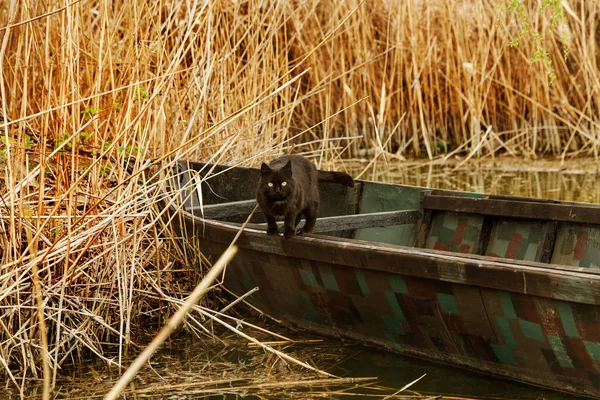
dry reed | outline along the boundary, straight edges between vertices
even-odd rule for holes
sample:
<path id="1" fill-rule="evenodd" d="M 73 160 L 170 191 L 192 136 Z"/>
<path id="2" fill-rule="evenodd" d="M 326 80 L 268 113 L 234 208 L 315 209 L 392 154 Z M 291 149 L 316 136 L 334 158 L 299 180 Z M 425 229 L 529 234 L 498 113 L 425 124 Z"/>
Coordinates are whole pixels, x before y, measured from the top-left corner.
<path id="1" fill-rule="evenodd" d="M 146 325 L 142 321 L 159 323 L 180 306 L 172 300 L 188 294 L 210 263 L 172 232 L 157 207 L 174 157 L 254 165 L 295 145 L 295 151 L 315 157 L 319 163 L 345 156 L 358 156 L 371 149 L 393 161 L 405 154 L 435 156 L 449 145 L 474 156 L 504 152 L 516 154 L 598 154 L 598 23 L 599 3 L 566 0 L 570 57 L 564 61 L 545 15 L 527 9 L 527 14 L 545 38 L 559 77 L 550 88 L 542 66 L 528 62 L 534 46 L 526 40 L 515 50 L 506 46 L 519 30 L 510 12 L 499 24 L 494 1 L 474 1 L 290 1 L 202 2 L 194 0 L 87 0 L 63 1 L 7 0 L 0 3 L 0 193 L 0 364 L 7 383 L 22 391 L 28 378 L 44 378 L 48 384 L 55 382 L 60 367 L 90 353 L 112 364 L 122 365 L 122 359 Z M 186 326 L 199 334 L 203 333 L 197 314 Z M 106 356 L 112 349 L 119 355 L 115 360 Z M 209 297 L 202 306 L 213 305 Z"/>

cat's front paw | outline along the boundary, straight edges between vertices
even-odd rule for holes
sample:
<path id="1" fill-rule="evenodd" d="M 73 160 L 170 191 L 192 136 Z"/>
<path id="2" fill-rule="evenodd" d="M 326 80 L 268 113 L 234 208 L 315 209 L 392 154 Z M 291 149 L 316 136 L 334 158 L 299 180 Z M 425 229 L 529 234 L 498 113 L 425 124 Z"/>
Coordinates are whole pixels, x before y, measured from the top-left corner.
<path id="1" fill-rule="evenodd" d="M 276 235 L 278 232 L 278 227 L 276 226 L 272 227 L 268 227 L 266 232 L 267 232 L 268 235 Z"/>
<path id="2" fill-rule="evenodd" d="M 292 238 L 296 236 L 296 234 L 295 230 L 286 230 L 284 233 L 284 237 L 287 239 Z"/>

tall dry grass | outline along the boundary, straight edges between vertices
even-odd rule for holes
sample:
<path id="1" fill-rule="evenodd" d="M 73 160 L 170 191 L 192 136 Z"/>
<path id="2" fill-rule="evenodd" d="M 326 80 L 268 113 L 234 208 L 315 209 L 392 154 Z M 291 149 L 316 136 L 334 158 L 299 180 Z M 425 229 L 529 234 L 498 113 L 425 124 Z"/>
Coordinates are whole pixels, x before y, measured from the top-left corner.
<path id="1" fill-rule="evenodd" d="M 566 4 L 570 58 L 562 60 L 560 42 L 551 34 L 547 17 L 531 8 L 527 15 L 545 38 L 559 78 L 550 86 L 541 65 L 529 63 L 534 45 L 525 39 L 517 49 L 506 47 L 520 29 L 510 13 L 498 23 L 494 1 L 318 1 L 79 0 L 69 1 L 7 0 L 0 3 L 0 275 L 0 365 L 7 382 L 22 391 L 29 377 L 56 377 L 59 367 L 91 352 L 117 365 L 144 326 L 141 321 L 160 321 L 180 306 L 177 300 L 189 292 L 208 263 L 163 225 L 156 204 L 165 185 L 160 173 L 168 170 L 174 157 L 252 164 L 290 149 L 319 158 L 319 162 L 375 148 L 380 152 L 434 157 L 448 144 L 469 154 L 597 154 L 599 135 L 598 23 L 600 7 L 597 2 L 568 0 Z M 187 327 L 202 333 L 198 319 L 190 319 Z M 117 359 L 106 357 L 109 350 L 117 350 Z"/>

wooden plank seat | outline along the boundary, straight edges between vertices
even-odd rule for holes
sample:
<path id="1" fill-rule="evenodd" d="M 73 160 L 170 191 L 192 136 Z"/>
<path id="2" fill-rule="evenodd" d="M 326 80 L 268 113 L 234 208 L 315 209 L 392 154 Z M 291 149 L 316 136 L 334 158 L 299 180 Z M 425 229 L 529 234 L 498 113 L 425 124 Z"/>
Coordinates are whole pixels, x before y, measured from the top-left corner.
<path id="1" fill-rule="evenodd" d="M 422 219 L 422 211 L 415 209 L 410 210 L 393 211 L 323 217 L 318 218 L 315 227 L 315 232 L 330 232 L 342 230 L 349 230 L 365 228 L 383 227 L 407 224 L 415 224 Z M 219 219 L 242 215 L 246 216 L 250 214 L 256 205 L 256 200 L 247 200 L 223 203 L 192 207 L 188 210 L 199 216 L 203 215 L 205 219 L 219 220 Z M 267 225 L 266 224 L 252 224 L 252 226 L 263 228 Z M 281 221 L 277 224 L 283 225 Z M 302 221 L 299 226 L 302 226 Z"/>
<path id="2" fill-rule="evenodd" d="M 257 203 L 255 199 L 249 199 L 251 200 L 246 200 L 222 203 L 205 205 L 201 206 L 200 205 L 188 208 L 188 211 L 190 211 L 197 215 L 206 219 L 210 219 L 217 220 L 229 217 L 241 215 L 249 215 L 253 210 Z"/>
<path id="3" fill-rule="evenodd" d="M 318 218 L 315 226 L 314 233 L 322 233 L 346 230 L 350 230 L 367 228 L 384 227 L 408 224 L 415 224 L 422 219 L 422 213 L 419 209 L 410 210 L 379 212 L 374 213 L 345 215 Z M 266 228 L 267 224 L 263 223 L 254 225 L 257 227 Z M 284 223 L 278 220 L 278 226 L 281 227 Z M 303 219 L 299 226 L 303 225 L 304 221 Z"/>

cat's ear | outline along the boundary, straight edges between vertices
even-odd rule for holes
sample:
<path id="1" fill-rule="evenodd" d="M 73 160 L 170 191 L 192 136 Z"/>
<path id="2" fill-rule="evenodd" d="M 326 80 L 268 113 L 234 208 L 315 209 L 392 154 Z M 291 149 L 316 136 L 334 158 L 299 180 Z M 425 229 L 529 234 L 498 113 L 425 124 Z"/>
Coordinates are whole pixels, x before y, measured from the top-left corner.
<path id="1" fill-rule="evenodd" d="M 288 177 L 291 177 L 292 175 L 292 165 L 291 160 L 286 163 L 286 164 L 282 169 L 283 173 Z"/>
<path id="2" fill-rule="evenodd" d="M 271 169 L 266 163 L 262 163 L 261 166 L 261 174 L 264 175 L 268 174 L 273 171 Z"/>

